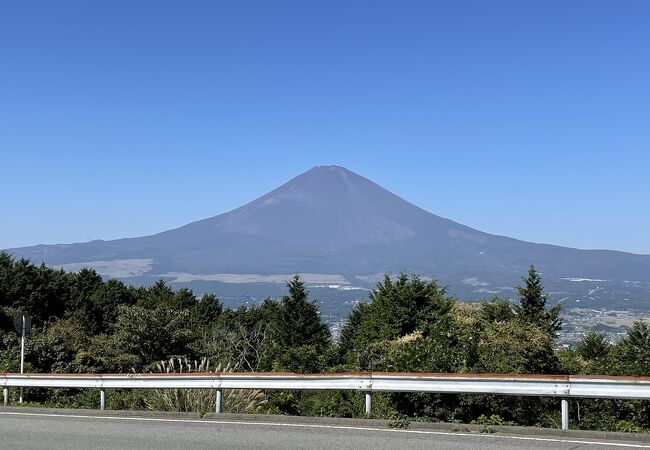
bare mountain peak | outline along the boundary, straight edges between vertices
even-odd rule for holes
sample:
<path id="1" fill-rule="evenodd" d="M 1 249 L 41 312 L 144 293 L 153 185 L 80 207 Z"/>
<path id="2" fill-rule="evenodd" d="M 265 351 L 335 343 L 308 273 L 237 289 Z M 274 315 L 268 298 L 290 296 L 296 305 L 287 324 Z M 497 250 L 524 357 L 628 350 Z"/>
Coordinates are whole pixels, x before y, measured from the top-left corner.
<path id="1" fill-rule="evenodd" d="M 250 204 L 267 201 L 271 198 L 291 198 L 309 203 L 319 204 L 323 207 L 334 204 L 349 204 L 353 203 L 365 208 L 373 204 L 381 204 L 387 202 L 399 202 L 415 207 L 406 201 L 388 191 L 372 181 L 344 167 L 335 165 L 327 165 L 323 166 L 316 166 L 290 180 L 286 183 Z"/>
<path id="2" fill-rule="evenodd" d="M 297 176 L 284 185 L 304 185 L 328 183 L 341 183 L 341 182 L 362 184 L 367 183 L 373 183 L 369 180 L 357 174 L 342 166 L 331 165 L 327 166 L 316 166 Z"/>
<path id="3" fill-rule="evenodd" d="M 339 173 L 346 172 L 353 173 L 348 169 L 342 166 L 336 165 L 317 165 L 319 166 L 315 166 L 306 173 L 313 172 L 320 172 Z"/>
<path id="4" fill-rule="evenodd" d="M 347 247 L 375 243 L 396 242 L 413 237 L 421 224 L 423 216 L 436 217 L 398 197 L 371 181 L 343 167 L 337 166 L 317 166 L 292 179 L 276 189 L 238 209 L 202 222 L 209 222 L 211 229 L 219 232 L 242 233 L 266 237 L 294 245 L 321 246 L 326 249 Z"/>

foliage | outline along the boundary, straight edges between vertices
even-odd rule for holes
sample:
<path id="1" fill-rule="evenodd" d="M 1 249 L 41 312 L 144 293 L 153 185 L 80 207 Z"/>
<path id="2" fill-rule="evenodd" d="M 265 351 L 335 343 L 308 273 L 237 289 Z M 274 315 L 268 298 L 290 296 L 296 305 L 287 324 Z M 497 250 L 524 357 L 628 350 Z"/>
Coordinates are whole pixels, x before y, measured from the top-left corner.
<path id="1" fill-rule="evenodd" d="M 321 318 L 317 302 L 311 299 L 304 283 L 297 275 L 287 282 L 287 296 L 251 307 L 225 308 L 214 294 L 195 295 L 190 289 L 176 289 L 161 279 L 149 287 L 131 287 L 118 280 L 105 280 L 90 268 L 72 274 L 0 253 L 0 371 L 18 372 L 20 340 L 13 327 L 13 317 L 23 310 L 33 316 L 34 325 L 26 346 L 26 370 L 32 372 L 130 372 L 134 371 L 191 372 L 215 370 L 321 372 L 366 371 L 478 373 L 558 373 L 650 376 L 650 328 L 647 322 L 634 323 L 623 340 L 610 344 L 602 333 L 590 332 L 576 348 L 557 348 L 556 335 L 560 326 L 559 307 L 551 307 L 539 273 L 531 266 L 522 285 L 517 287 L 518 302 L 497 298 L 477 304 L 456 303 L 435 280 L 427 281 L 416 275 L 385 276 L 370 294 L 367 302 L 359 302 L 349 316 L 338 342 L 333 342 L 327 325 Z M 394 427 L 406 426 L 413 420 L 439 420 L 482 424 L 488 431 L 492 426 L 511 423 L 534 426 L 559 426 L 558 399 L 487 395 L 374 393 L 372 417 L 388 419 Z M 315 392 L 295 391 L 266 392 L 226 390 L 222 398 L 224 412 L 266 412 L 320 416 L 365 417 L 362 391 Z M 586 399 L 572 402 L 571 421 L 578 428 L 636 432 L 650 430 L 650 401 Z M 214 408 L 215 390 L 111 390 L 107 398 L 108 408 L 208 412 Z M 96 408 L 98 401 L 97 391 L 74 389 L 26 389 L 26 398 L 35 405 Z"/>
<path id="2" fill-rule="evenodd" d="M 217 297 L 213 293 L 209 293 L 202 296 L 200 300 L 195 303 L 191 309 L 191 323 L 195 329 L 205 329 L 214 326 L 219 317 L 223 312 L 223 306 Z"/>
<path id="3" fill-rule="evenodd" d="M 544 289 L 540 275 L 532 264 L 529 268 L 527 277 L 523 277 L 524 286 L 518 286 L 515 288 L 519 296 L 519 304 L 516 309 L 518 316 L 524 320 L 543 328 L 550 334 L 556 334 L 561 328 L 561 320 L 559 316 L 561 307 L 559 304 L 549 309 L 547 307 L 548 294 L 544 293 Z"/>
<path id="4" fill-rule="evenodd" d="M 389 418 L 388 427 L 391 428 L 402 429 L 406 429 L 410 428 L 411 420 L 406 416 L 402 414 L 396 413 Z"/>
<path id="5" fill-rule="evenodd" d="M 97 371 L 97 367 L 87 364 L 87 360 L 83 356 L 83 349 L 88 348 L 89 336 L 85 329 L 70 319 L 47 322 L 42 328 L 35 331 L 30 337 L 27 349 L 27 356 L 36 371 L 42 372 L 67 373 L 91 373 Z"/>
<path id="6" fill-rule="evenodd" d="M 136 356 L 137 368 L 143 368 L 148 362 L 161 360 L 171 355 L 184 355 L 188 344 L 191 342 L 192 336 L 187 324 L 189 317 L 189 313 L 186 309 L 176 310 L 171 308 L 163 303 L 149 310 L 141 306 L 129 306 L 119 305 L 118 314 L 112 341 L 114 348 L 121 352 Z"/>
<path id="7" fill-rule="evenodd" d="M 628 332 L 627 336 L 617 345 L 613 347 L 607 356 L 607 358 L 603 358 L 603 370 L 607 370 L 611 375 L 617 375 L 650 376 L 650 328 L 647 322 L 641 321 L 636 321 Z"/>
<path id="8" fill-rule="evenodd" d="M 283 351 L 278 351 L 273 367 L 274 371 L 286 372 L 309 373 L 315 373 L 320 372 L 322 368 L 326 365 L 324 359 L 324 354 L 320 353 L 315 345 L 305 345 L 301 346 L 288 347 Z"/>
<path id="9" fill-rule="evenodd" d="M 341 334 L 341 347 L 349 352 L 359 352 L 374 342 L 387 341 L 411 334 L 418 330 L 427 335 L 437 324 L 438 320 L 450 311 L 454 302 L 445 296 L 446 288 L 441 288 L 435 280 L 427 282 L 416 275 L 410 276 L 402 273 L 393 281 L 387 274 L 370 294 L 370 303 L 366 305 L 360 304 L 356 306 Z"/>
<path id="10" fill-rule="evenodd" d="M 63 318 L 70 294 L 70 275 L 61 270 L 52 269 L 43 265 L 37 266 L 25 259 L 15 261 L 6 253 L 0 251 L 0 307 L 10 307 L 17 311 L 23 311 L 32 316 L 34 325 L 40 325 L 52 317 Z M 13 326 L 4 329 L 9 331 Z"/>
<path id="11" fill-rule="evenodd" d="M 604 333 L 600 333 L 593 331 L 588 332 L 577 347 L 576 351 L 578 355 L 587 360 L 593 360 L 606 357 L 611 349 L 611 345 L 607 339 Z"/>
<path id="12" fill-rule="evenodd" d="M 299 276 L 295 275 L 287 284 L 289 295 L 283 297 L 281 301 L 280 318 L 278 325 L 279 336 L 281 345 L 286 348 L 303 347 L 313 347 L 316 351 L 320 351 L 330 344 L 330 335 L 328 327 L 321 319 L 316 302 L 309 302 L 308 297 L 308 292 Z"/>
<path id="13" fill-rule="evenodd" d="M 480 337 L 477 371 L 491 373 L 527 373 L 534 374 L 544 373 L 548 374 L 557 373 L 559 366 L 559 362 L 555 353 L 553 339 L 543 330 L 532 324 L 513 321 L 509 322 L 499 322 L 489 325 Z"/>
<path id="14" fill-rule="evenodd" d="M 504 420 L 501 416 L 494 414 L 488 416 L 482 413 L 479 417 L 471 422 L 472 424 L 485 425 L 483 426 L 496 425 L 496 426 L 503 425 L 513 425 L 513 423 Z"/>
<path id="15" fill-rule="evenodd" d="M 481 302 L 480 315 L 481 320 L 488 323 L 507 322 L 511 321 L 516 317 L 515 308 L 510 300 L 494 297 L 490 302 Z"/>
<path id="16" fill-rule="evenodd" d="M 16 333 L 12 332 L 7 332 L 0 330 L 0 372 L 18 372 L 20 365 L 20 340 Z"/>

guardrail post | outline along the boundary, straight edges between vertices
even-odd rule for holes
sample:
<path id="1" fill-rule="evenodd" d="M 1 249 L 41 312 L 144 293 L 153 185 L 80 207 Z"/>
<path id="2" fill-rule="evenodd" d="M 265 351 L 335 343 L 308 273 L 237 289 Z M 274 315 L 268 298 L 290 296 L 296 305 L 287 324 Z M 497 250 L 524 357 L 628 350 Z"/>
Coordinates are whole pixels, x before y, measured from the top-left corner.
<path id="1" fill-rule="evenodd" d="M 215 413 L 217 414 L 221 413 L 222 401 L 222 389 L 216 389 L 216 396 L 215 409 Z"/>
<path id="2" fill-rule="evenodd" d="M 105 410 L 105 407 L 106 393 L 104 388 L 100 389 L 100 410 Z"/>
<path id="3" fill-rule="evenodd" d="M 8 406 L 8 402 L 9 396 L 8 388 L 6 387 L 4 387 L 3 390 L 4 406 Z"/>
<path id="4" fill-rule="evenodd" d="M 561 426 L 563 430 L 568 430 L 569 428 L 569 404 L 567 399 L 561 399 Z"/>
<path id="5" fill-rule="evenodd" d="M 372 404 L 372 393 L 370 392 L 366 392 L 365 395 L 365 411 L 366 415 L 370 415 L 371 414 Z"/>

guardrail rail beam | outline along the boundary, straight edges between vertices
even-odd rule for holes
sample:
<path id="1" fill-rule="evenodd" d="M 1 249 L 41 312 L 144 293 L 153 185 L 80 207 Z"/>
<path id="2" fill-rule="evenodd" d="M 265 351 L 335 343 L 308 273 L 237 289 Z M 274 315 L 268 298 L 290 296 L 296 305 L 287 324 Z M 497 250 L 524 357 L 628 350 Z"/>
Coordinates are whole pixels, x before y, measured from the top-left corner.
<path id="1" fill-rule="evenodd" d="M 9 387 L 66 388 L 88 388 L 100 390 L 100 409 L 106 409 L 106 390 L 111 388 L 130 389 L 212 389 L 216 391 L 215 412 L 220 413 L 222 409 L 222 395 L 224 389 L 298 390 L 352 390 L 365 392 L 365 413 L 370 416 L 372 409 L 372 395 L 376 392 L 404 392 L 466 394 L 480 394 L 555 397 L 561 400 L 561 429 L 569 429 L 569 398 L 602 398 L 650 400 L 650 377 L 624 377 L 565 375 L 472 374 L 396 373 L 335 373 L 315 374 L 273 373 L 234 373 L 128 374 L 26 374 L 0 373 L 0 385 L 3 389 L 5 407 L 9 400 Z"/>

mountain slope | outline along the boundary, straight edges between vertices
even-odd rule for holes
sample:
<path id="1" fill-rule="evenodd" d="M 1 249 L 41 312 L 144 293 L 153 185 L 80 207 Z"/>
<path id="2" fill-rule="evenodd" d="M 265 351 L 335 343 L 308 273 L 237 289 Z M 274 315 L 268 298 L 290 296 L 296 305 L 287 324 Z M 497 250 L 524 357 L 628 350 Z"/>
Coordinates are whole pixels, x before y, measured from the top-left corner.
<path id="1" fill-rule="evenodd" d="M 44 245 L 9 250 L 13 255 L 74 269 L 89 263 L 105 274 L 130 278 L 163 276 L 175 280 L 229 280 L 222 274 L 289 274 L 297 272 L 332 275 L 333 279 L 356 285 L 369 286 L 383 273 L 404 270 L 438 278 L 452 286 L 465 286 L 469 292 L 488 293 L 502 291 L 493 287 L 512 286 L 533 262 L 552 283 L 577 283 L 563 278 L 650 282 L 650 256 L 603 250 L 580 250 L 549 245 L 534 244 L 481 232 L 425 211 L 345 168 L 334 166 L 318 166 L 302 174 L 269 193 L 233 211 L 150 236 L 67 245 Z M 243 280 L 266 280 L 250 277 Z"/>

